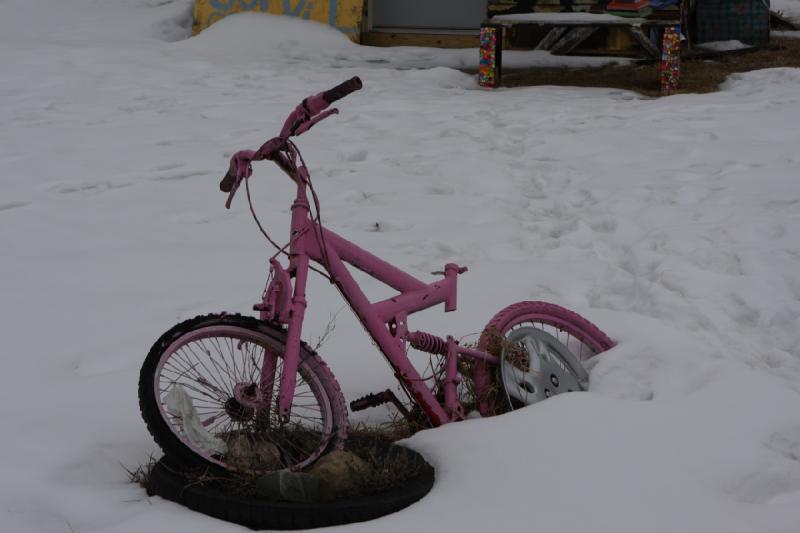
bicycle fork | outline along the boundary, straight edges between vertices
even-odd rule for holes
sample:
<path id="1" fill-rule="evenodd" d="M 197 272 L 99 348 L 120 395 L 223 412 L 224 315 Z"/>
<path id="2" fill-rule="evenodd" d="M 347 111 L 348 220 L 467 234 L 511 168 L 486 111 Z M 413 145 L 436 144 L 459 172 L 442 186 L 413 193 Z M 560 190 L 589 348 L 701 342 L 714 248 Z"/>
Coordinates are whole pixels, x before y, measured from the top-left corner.
<path id="1" fill-rule="evenodd" d="M 277 412 L 280 422 L 285 423 L 289 421 L 300 360 L 300 353 L 302 326 L 307 305 L 305 295 L 308 267 L 308 256 L 300 255 L 293 263 L 291 270 L 296 274 L 294 292 L 290 304 L 281 310 L 279 302 L 292 285 L 285 283 L 290 279 L 288 274 L 276 261 L 272 260 L 272 272 L 275 277 L 265 293 L 263 304 L 256 305 L 255 309 L 261 311 L 261 319 L 275 319 L 288 325 L 283 357 L 282 371 L 277 375 L 278 354 L 265 351 L 263 358 L 259 387 L 261 391 L 261 409 L 268 413 L 272 408 L 275 379 L 279 378 L 279 388 L 277 402 Z"/>
<path id="2" fill-rule="evenodd" d="M 260 311 L 261 320 L 274 320 L 287 325 L 287 335 L 284 347 L 282 371 L 277 374 L 278 354 L 265 352 L 260 379 L 259 388 L 261 392 L 261 409 L 269 414 L 273 407 L 274 398 L 275 378 L 279 379 L 279 388 L 277 402 L 277 413 L 280 423 L 287 423 L 290 418 L 300 360 L 302 326 L 307 305 L 306 296 L 306 289 L 309 267 L 309 257 L 301 248 L 300 242 L 306 233 L 301 227 L 308 216 L 308 201 L 299 197 L 292 206 L 292 236 L 289 254 L 290 260 L 288 269 L 284 269 L 274 257 L 270 261 L 271 281 L 264 293 L 260 304 L 255 305 L 254 309 Z"/>
<path id="3" fill-rule="evenodd" d="M 308 256 L 300 255 L 294 263 L 296 275 L 294 295 L 292 301 L 287 333 L 286 347 L 284 356 L 283 371 L 281 376 L 278 403 L 278 413 L 280 421 L 285 423 L 289 420 L 300 360 L 300 351 L 302 327 L 305 311 L 307 304 L 305 296 L 305 292 L 308 270 Z"/>

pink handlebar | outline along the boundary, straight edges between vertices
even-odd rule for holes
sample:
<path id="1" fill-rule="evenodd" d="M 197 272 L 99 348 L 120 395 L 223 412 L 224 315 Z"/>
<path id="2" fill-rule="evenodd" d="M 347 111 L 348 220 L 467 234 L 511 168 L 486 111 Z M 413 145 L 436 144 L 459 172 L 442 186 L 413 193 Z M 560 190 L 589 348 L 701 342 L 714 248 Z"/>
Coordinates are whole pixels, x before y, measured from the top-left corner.
<path id="1" fill-rule="evenodd" d="M 287 118 L 281 131 L 280 137 L 287 138 L 291 136 L 300 134 L 299 130 L 303 124 L 310 123 L 302 132 L 306 131 L 316 123 L 338 111 L 332 111 L 322 116 L 315 120 L 316 117 L 332 103 L 363 87 L 362 81 L 358 77 L 354 77 L 329 90 L 309 97 L 303 100 Z"/>
<path id="2" fill-rule="evenodd" d="M 232 156 L 228 171 L 220 183 L 220 190 L 229 193 L 225 208 L 230 208 L 232 200 L 242 180 L 249 178 L 252 173 L 252 161 L 272 159 L 277 152 L 286 147 L 286 142 L 290 137 L 301 135 L 319 122 L 339 111 L 335 108 L 326 111 L 330 104 L 357 90 L 361 89 L 363 85 L 359 77 L 354 77 L 329 90 L 307 97 L 292 111 L 285 121 L 279 136 L 271 139 L 262 145 L 257 151 L 247 150 L 239 151 Z"/>

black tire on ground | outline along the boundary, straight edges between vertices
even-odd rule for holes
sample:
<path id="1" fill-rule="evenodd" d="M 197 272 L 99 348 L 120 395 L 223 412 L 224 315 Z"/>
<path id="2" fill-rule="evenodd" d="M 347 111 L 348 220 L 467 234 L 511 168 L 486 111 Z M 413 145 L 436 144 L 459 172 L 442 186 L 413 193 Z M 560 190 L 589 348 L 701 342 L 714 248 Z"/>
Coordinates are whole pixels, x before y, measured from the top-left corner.
<path id="1" fill-rule="evenodd" d="M 258 530 L 267 529 L 283 530 L 315 528 L 371 520 L 400 510 L 418 501 L 431 490 L 435 479 L 434 469 L 416 452 L 396 445 L 392 447 L 393 452 L 408 454 L 412 458 L 422 461 L 423 467 L 420 474 L 400 486 L 381 493 L 357 498 L 328 502 L 307 504 L 303 503 L 272 502 L 224 493 L 216 488 L 191 483 L 174 465 L 168 457 L 163 458 L 154 465 L 147 482 L 147 495 L 157 495 L 209 516 Z"/>

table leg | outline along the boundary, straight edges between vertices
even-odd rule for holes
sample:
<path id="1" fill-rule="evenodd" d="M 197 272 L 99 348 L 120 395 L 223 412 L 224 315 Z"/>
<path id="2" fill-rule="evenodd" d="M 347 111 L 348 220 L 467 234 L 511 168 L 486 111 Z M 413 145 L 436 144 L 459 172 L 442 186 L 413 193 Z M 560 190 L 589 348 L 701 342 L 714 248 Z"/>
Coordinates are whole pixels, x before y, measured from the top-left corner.
<path id="1" fill-rule="evenodd" d="M 678 87 L 680 76 L 680 57 L 681 51 L 680 34 L 681 30 L 680 24 L 672 27 L 666 27 L 664 31 L 662 46 L 661 77 L 661 93 L 666 96 L 674 93 Z"/>
<path id="2" fill-rule="evenodd" d="M 480 30 L 480 49 L 478 81 L 480 86 L 494 88 L 500 86 L 502 71 L 502 55 L 503 29 L 501 25 L 483 24 Z"/>

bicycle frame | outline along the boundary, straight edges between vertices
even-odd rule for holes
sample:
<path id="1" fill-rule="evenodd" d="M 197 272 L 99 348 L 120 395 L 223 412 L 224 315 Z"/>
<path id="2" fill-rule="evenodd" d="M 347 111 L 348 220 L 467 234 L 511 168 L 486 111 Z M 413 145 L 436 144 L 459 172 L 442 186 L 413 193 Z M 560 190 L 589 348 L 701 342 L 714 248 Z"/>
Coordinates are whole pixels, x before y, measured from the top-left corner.
<path id="1" fill-rule="evenodd" d="M 446 312 L 457 310 L 457 276 L 467 270 L 453 263 L 445 265 L 443 278 L 428 284 L 421 281 L 320 225 L 312 219 L 306 190 L 305 167 L 299 167 L 296 172 L 283 155 L 277 154 L 274 160 L 297 184 L 297 195 L 292 205 L 288 268 L 284 269 L 274 257 L 270 260 L 273 279 L 263 296 L 262 303 L 254 307 L 261 312 L 261 320 L 276 320 L 288 326 L 284 365 L 280 380 L 278 411 L 281 418 L 288 421 L 296 382 L 303 320 L 307 305 L 306 288 L 310 259 L 326 269 L 332 280 L 386 358 L 403 385 L 435 426 L 464 418 L 464 409 L 457 397 L 458 373 L 458 357 L 469 357 L 497 364 L 499 360 L 493 355 L 461 346 L 449 335 L 446 340 L 424 332 L 408 332 L 407 316 L 443 302 Z M 406 356 L 406 342 L 419 349 L 445 356 L 444 403 L 440 403 Z M 369 301 L 346 267 L 345 262 L 398 291 L 399 295 L 374 303 Z M 276 363 L 274 359 L 263 363 L 260 384 L 264 406 L 269 410 L 274 383 Z M 290 278 L 294 278 L 293 291 Z"/>
<path id="2" fill-rule="evenodd" d="M 265 238 L 279 251 L 269 259 L 271 276 L 256 308 L 261 320 L 222 312 L 181 322 L 162 335 L 150 349 L 139 376 L 140 409 L 151 433 L 167 454 L 189 464 L 204 464 L 255 475 L 278 466 L 299 470 L 313 463 L 329 448 L 343 449 L 348 430 L 347 409 L 338 383 L 323 361 L 301 341 L 306 307 L 309 268 L 334 283 L 389 364 L 415 409 L 410 413 L 391 390 L 365 396 L 349 404 L 353 412 L 390 401 L 405 416 L 417 423 L 425 415 L 432 427 L 462 419 L 473 402 L 482 416 L 543 400 L 556 393 L 585 390 L 589 375 L 581 364 L 585 347 L 589 358 L 614 346 L 614 342 L 593 324 L 572 311 L 544 301 L 524 301 L 511 304 L 494 315 L 483 330 L 476 349 L 461 346 L 451 335 L 444 338 L 421 331 L 409 331 L 408 318 L 415 313 L 442 303 L 445 311 L 456 311 L 458 276 L 468 269 L 447 263 L 434 281 L 427 284 L 323 227 L 319 214 L 319 201 L 303 157 L 293 139 L 339 111 L 330 105 L 362 87 L 361 79 L 354 77 L 333 88 L 305 98 L 288 115 L 278 136 L 266 140 L 259 149 L 235 151 L 218 188 L 228 194 L 225 206 L 229 208 L 238 188 L 244 182 L 251 214 Z M 265 231 L 252 204 L 248 179 L 252 176 L 252 162 L 272 160 L 296 183 L 296 193 L 292 205 L 289 243 L 282 247 Z M 371 303 L 353 277 L 351 266 L 392 288 L 395 296 Z M 406 354 L 408 346 L 438 356 L 431 377 L 417 371 Z M 475 397 L 462 405 L 457 392 L 462 372 L 468 379 Z M 280 254 L 288 255 L 288 264 L 282 265 L 277 259 Z M 559 332 L 565 332 L 566 342 L 560 341 Z M 569 345 L 580 348 L 575 356 Z M 320 264 L 325 272 L 310 263 Z"/>

